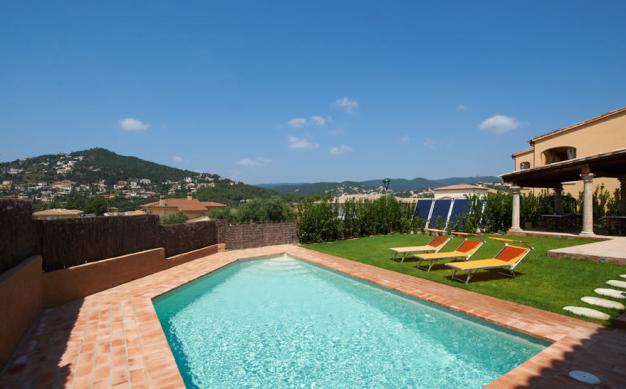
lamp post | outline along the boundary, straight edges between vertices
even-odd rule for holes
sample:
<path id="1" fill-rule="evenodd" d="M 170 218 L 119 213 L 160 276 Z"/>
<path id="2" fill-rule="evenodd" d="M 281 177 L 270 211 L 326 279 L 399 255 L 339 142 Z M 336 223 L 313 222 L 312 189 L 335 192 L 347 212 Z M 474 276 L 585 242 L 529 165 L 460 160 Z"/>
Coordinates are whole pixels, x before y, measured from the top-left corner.
<path id="1" fill-rule="evenodd" d="M 383 184 L 384 192 L 386 201 L 387 203 L 387 194 L 389 186 L 389 185 L 391 181 L 389 178 L 386 178 L 382 180 Z"/>

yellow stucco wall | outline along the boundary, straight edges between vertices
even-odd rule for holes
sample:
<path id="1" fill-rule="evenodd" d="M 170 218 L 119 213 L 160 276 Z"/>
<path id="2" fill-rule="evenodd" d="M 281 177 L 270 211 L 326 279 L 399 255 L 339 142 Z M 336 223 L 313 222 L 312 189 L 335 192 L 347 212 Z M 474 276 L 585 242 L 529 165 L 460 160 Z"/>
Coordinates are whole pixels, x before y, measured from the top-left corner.
<path id="1" fill-rule="evenodd" d="M 608 152 L 618 149 L 626 148 L 626 112 L 622 112 L 592 123 L 586 124 L 572 129 L 536 139 L 532 150 L 515 154 L 513 158 L 515 165 L 515 171 L 520 170 L 520 162 L 529 162 L 532 167 L 545 166 L 544 151 L 557 147 L 576 147 L 576 158 L 584 157 Z M 619 186 L 619 181 L 614 178 L 596 178 L 594 182 L 594 190 L 601 184 L 612 194 Z M 578 181 L 575 185 L 565 185 L 563 190 L 577 198 L 582 189 L 582 181 Z M 538 193 L 541 189 L 532 190 Z"/>

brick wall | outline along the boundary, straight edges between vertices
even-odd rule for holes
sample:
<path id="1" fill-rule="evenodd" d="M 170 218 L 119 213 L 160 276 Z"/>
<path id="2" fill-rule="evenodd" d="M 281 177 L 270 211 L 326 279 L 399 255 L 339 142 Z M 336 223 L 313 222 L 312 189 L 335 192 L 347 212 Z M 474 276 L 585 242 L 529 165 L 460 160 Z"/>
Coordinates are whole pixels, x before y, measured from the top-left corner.
<path id="1" fill-rule="evenodd" d="M 258 247 L 281 244 L 294 243 L 298 243 L 296 224 L 292 222 L 278 223 L 252 224 L 245 224 L 229 225 L 221 221 L 218 226 L 218 239 L 220 243 L 225 243 L 226 249 L 229 250 Z"/>

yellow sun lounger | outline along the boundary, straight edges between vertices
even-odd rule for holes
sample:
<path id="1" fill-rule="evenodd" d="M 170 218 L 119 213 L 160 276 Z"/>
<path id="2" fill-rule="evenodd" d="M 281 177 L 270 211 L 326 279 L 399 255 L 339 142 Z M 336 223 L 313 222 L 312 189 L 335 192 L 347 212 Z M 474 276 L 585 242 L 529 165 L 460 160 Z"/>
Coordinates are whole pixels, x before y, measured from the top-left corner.
<path id="1" fill-rule="evenodd" d="M 424 261 L 429 262 L 427 270 L 429 272 L 436 261 L 454 259 L 458 259 L 469 260 L 478 250 L 484 243 L 483 241 L 464 240 L 456 250 L 443 252 L 419 254 L 413 255 L 419 260 L 417 267 L 423 270 L 425 269 L 421 266 Z"/>
<path id="2" fill-rule="evenodd" d="M 442 249 L 450 239 L 449 237 L 437 236 L 431 240 L 431 242 L 426 245 L 420 246 L 416 246 L 396 247 L 389 249 L 395 253 L 393 259 L 397 259 L 400 258 L 402 264 L 405 258 L 416 253 L 423 252 L 437 252 Z"/>
<path id="3" fill-rule="evenodd" d="M 505 245 L 503 249 L 493 258 L 467 261 L 465 262 L 456 262 L 448 263 L 445 265 L 453 269 L 451 279 L 467 283 L 471 280 L 472 272 L 479 270 L 488 270 L 492 269 L 501 270 L 507 270 L 509 273 L 504 273 L 498 272 L 501 274 L 514 277 L 515 275 L 514 268 L 527 256 L 531 249 L 529 248 L 509 245 Z M 465 280 L 455 277 L 456 271 L 466 271 L 468 272 Z"/>

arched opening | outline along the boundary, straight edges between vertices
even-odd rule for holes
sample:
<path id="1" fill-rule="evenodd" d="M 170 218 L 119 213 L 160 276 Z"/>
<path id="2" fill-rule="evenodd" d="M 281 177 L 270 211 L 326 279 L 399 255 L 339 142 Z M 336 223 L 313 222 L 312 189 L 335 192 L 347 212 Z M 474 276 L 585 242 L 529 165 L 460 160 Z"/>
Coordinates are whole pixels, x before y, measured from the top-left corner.
<path id="1" fill-rule="evenodd" d="M 519 169 L 522 170 L 529 169 L 530 167 L 530 162 L 524 161 L 526 162 L 521 162 L 519 166 Z"/>
<path id="2" fill-rule="evenodd" d="M 549 164 L 568 160 L 576 158 L 576 148 L 572 147 L 566 146 L 564 147 L 557 147 L 549 149 L 543 152 L 543 156 L 545 164 Z"/>

